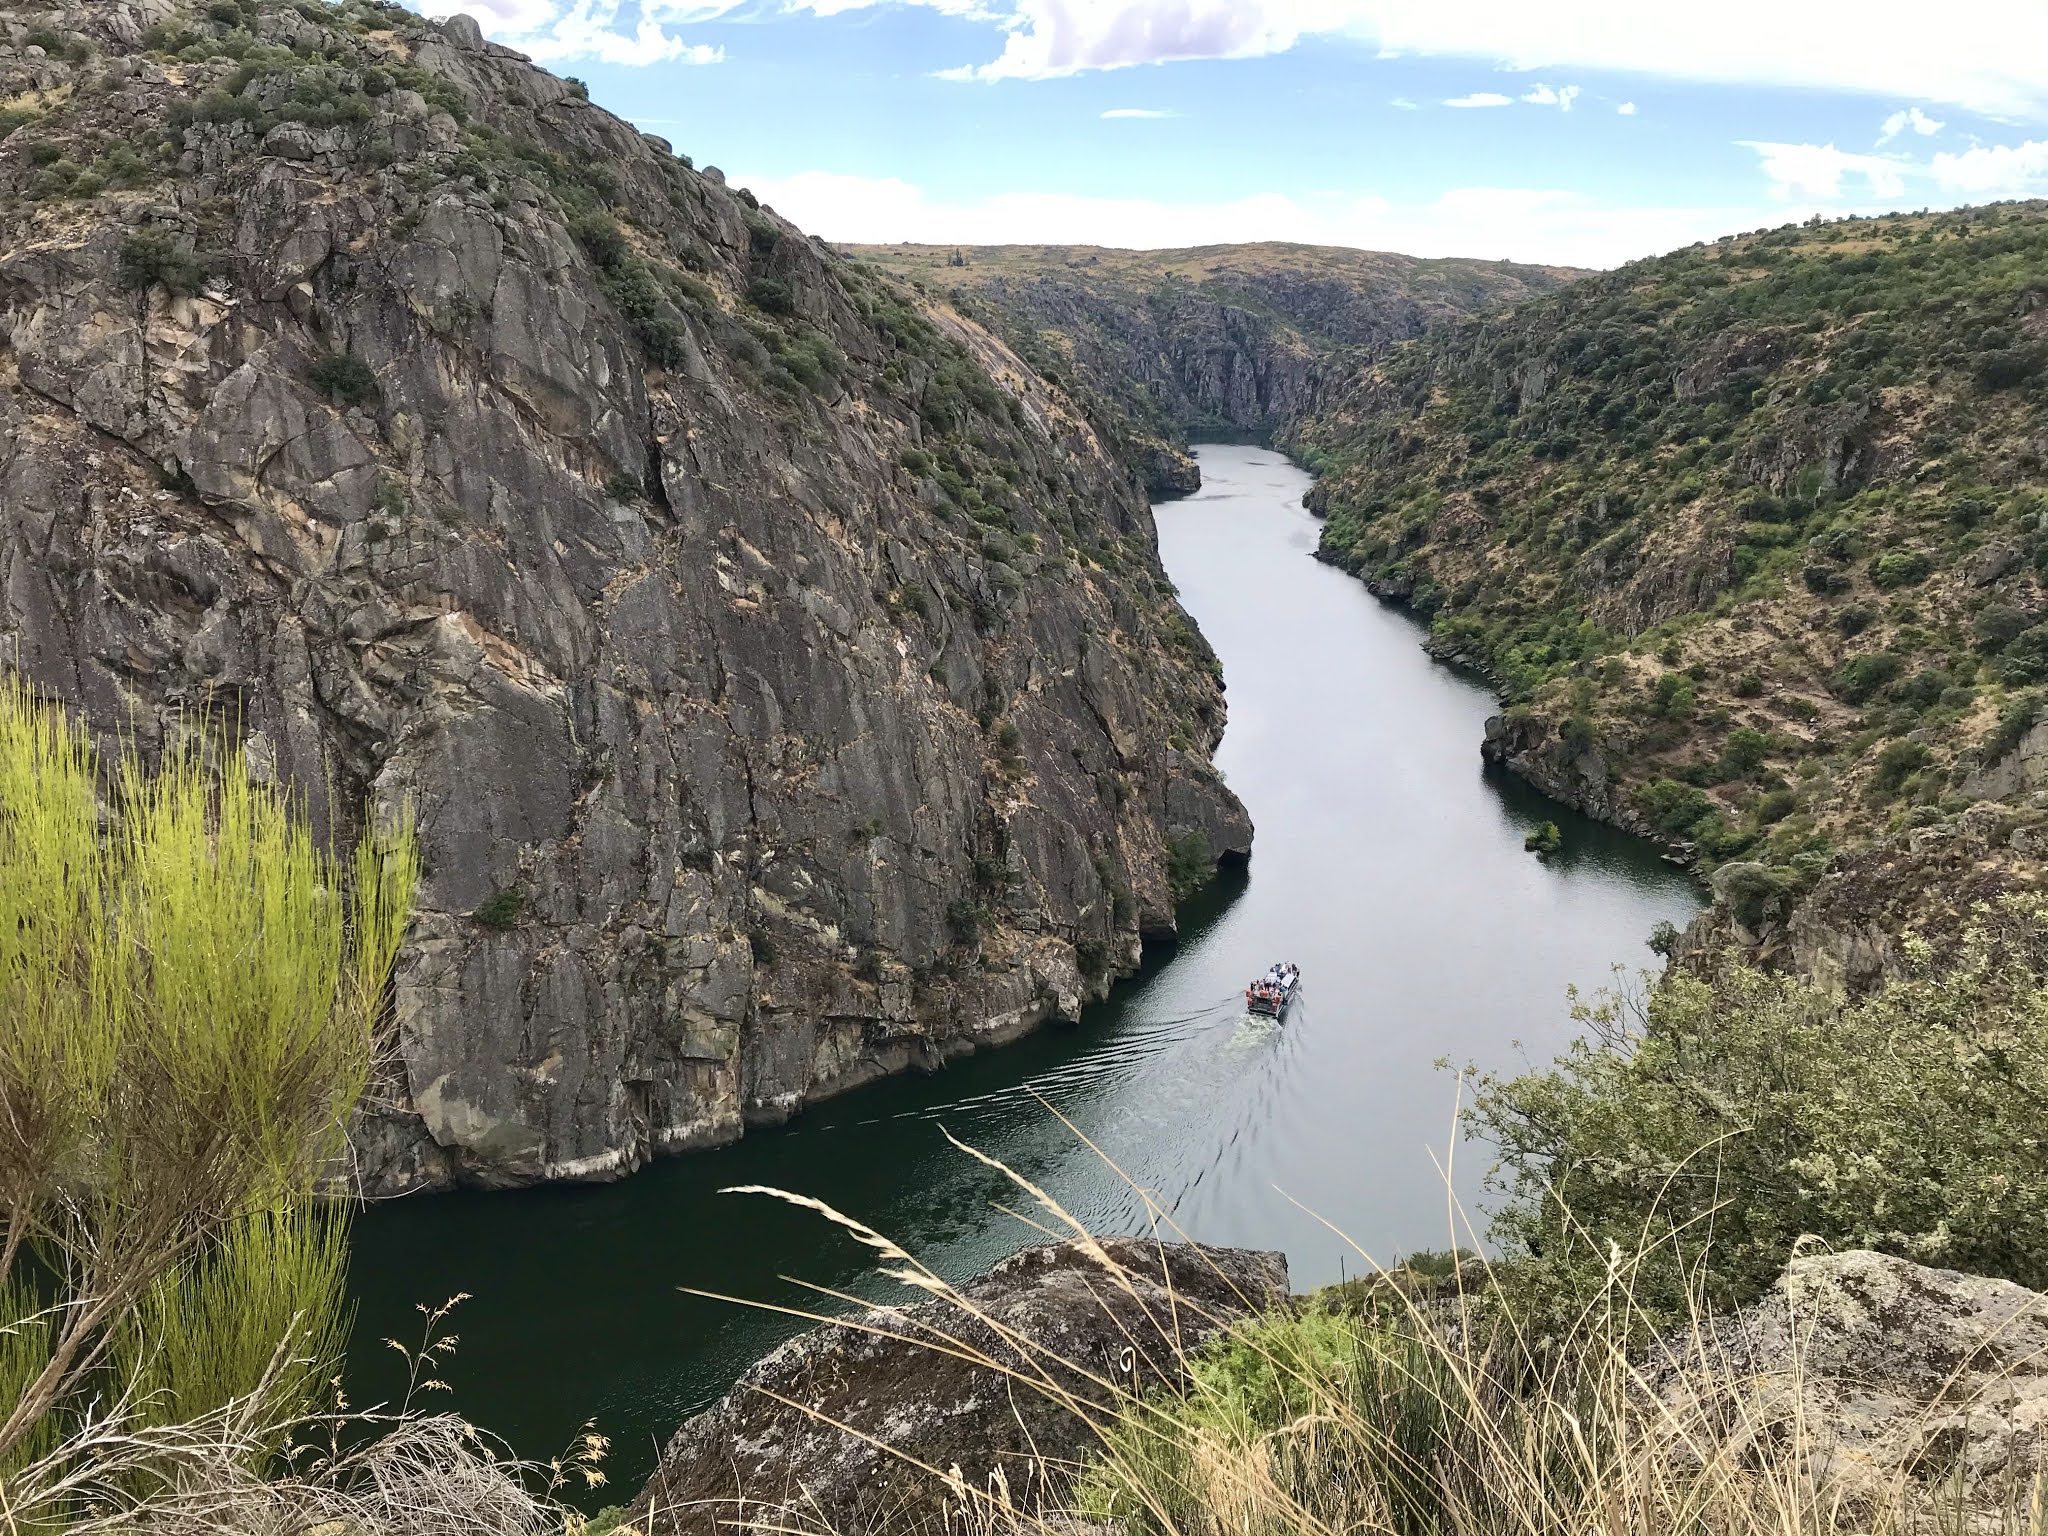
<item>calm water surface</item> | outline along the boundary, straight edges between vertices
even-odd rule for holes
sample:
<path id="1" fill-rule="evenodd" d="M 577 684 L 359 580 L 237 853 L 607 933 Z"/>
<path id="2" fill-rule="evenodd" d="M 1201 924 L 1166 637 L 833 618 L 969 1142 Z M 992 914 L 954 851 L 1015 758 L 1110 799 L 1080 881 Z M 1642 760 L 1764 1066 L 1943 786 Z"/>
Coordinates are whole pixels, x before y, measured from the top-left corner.
<path id="1" fill-rule="evenodd" d="M 1311 556 L 1318 526 L 1299 504 L 1308 478 L 1276 454 L 1237 446 L 1201 449 L 1203 491 L 1157 511 L 1166 569 L 1225 663 L 1231 719 L 1217 760 L 1258 824 L 1251 869 L 1194 904 L 1180 943 L 1083 1020 L 926 1077 L 898 1078 L 860 1091 L 725 1150 L 672 1159 L 617 1185 L 417 1199 L 372 1209 L 359 1222 L 353 1276 L 360 1307 L 353 1385 L 358 1402 L 389 1396 L 402 1384 L 397 1358 L 376 1341 L 418 1333 L 416 1307 L 464 1291 L 452 1405 L 534 1457 L 554 1453 L 587 1418 L 614 1437 L 613 1486 L 637 1489 L 659 1440 L 795 1326 L 789 1319 L 681 1294 L 681 1286 L 803 1306 L 795 1281 L 880 1295 L 853 1243 L 813 1216 L 722 1188 L 763 1183 L 813 1195 L 871 1223 L 959 1279 L 1037 1236 L 993 1205 L 1021 1197 L 945 1142 L 947 1131 L 1040 1181 L 1095 1230 L 1143 1230 L 1143 1187 L 1191 1237 L 1286 1250 L 1299 1288 L 1360 1267 L 1325 1219 L 1378 1260 L 1451 1237 L 1441 1164 L 1452 1147 L 1456 1085 L 1440 1058 L 1498 1068 L 1548 1058 L 1570 1038 L 1565 988 L 1651 961 L 1643 941 L 1660 917 L 1683 923 L 1698 906 L 1691 884 L 1642 845 L 1482 772 L 1477 747 L 1491 698 L 1422 654 L 1417 627 Z M 1241 988 L 1275 958 L 1300 963 L 1305 986 L 1284 1027 L 1247 1021 Z M 1547 818 L 1564 828 L 1566 852 L 1546 864 L 1521 851 L 1524 831 Z M 1485 1157 L 1467 1147 L 1453 1164 L 1452 1185 L 1475 1204 Z M 1075 1129 L 1121 1167 L 1119 1175 L 1077 1140 Z"/>

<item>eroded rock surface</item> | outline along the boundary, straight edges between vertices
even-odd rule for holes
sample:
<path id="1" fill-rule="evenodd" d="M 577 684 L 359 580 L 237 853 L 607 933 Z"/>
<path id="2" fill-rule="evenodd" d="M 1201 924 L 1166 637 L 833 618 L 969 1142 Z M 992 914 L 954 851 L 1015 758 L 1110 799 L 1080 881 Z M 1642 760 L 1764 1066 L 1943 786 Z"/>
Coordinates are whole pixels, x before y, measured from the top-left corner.
<path id="1" fill-rule="evenodd" d="M 1846 1490 L 1875 1496 L 1904 1476 L 1925 1489 L 1959 1475 L 1960 1489 L 1936 1495 L 1945 1513 L 1969 1515 L 1972 1527 L 2001 1507 L 2024 1509 L 2040 1463 L 2048 1417 L 2048 1297 L 2009 1282 L 1938 1270 L 1865 1250 L 1794 1258 L 1773 1295 L 1721 1331 L 1719 1368 L 1731 1379 L 1749 1378 L 1746 1394 L 1788 1420 L 1794 1414 L 1817 1445 L 1816 1471 Z"/>
<path id="2" fill-rule="evenodd" d="M 1066 398 L 986 333 L 841 257 L 458 19 L 439 27 L 398 6 L 99 0 L 0 12 L 0 659 L 146 751 L 203 726 L 234 730 L 258 769 L 301 792 L 321 834 L 346 837 L 363 804 L 417 810 L 427 864 L 418 920 L 398 973 L 396 1069 L 360 1128 L 357 1165 L 371 1190 L 614 1175 L 661 1151 L 725 1141 L 843 1087 L 1071 1017 L 1172 920 L 1169 844 L 1200 835 L 1223 857 L 1249 850 L 1250 824 L 1207 760 L 1224 722 L 1215 658 L 1168 594 L 1143 493 Z"/>
<path id="3" fill-rule="evenodd" d="M 1025 1249 L 950 1297 L 867 1314 L 799 1336 L 751 1369 L 724 1400 L 684 1425 L 664 1452 L 660 1469 L 629 1512 L 629 1521 L 655 1536 L 789 1528 L 793 1521 L 854 1536 L 887 1529 L 925 1528 L 973 1506 L 941 1479 L 957 1471 L 961 1487 L 1006 1497 L 1019 1509 L 1056 1508 L 1059 1486 L 1096 1439 L 1061 1398 L 1106 1404 L 1114 1394 L 1104 1383 L 1140 1388 L 1181 1379 L 1183 1354 L 1235 1319 L 1280 1304 L 1288 1294 L 1286 1261 L 1281 1254 L 1103 1238 L 1108 1265 L 1075 1243 Z"/>

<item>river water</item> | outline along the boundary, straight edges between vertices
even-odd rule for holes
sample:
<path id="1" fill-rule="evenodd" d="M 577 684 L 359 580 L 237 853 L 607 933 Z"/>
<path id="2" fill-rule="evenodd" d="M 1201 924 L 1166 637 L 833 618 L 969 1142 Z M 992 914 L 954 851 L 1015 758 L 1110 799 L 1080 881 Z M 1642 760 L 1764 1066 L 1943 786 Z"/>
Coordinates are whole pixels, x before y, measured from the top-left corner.
<path id="1" fill-rule="evenodd" d="M 798 1323 L 681 1293 L 683 1286 L 772 1303 L 806 1305 L 794 1280 L 881 1296 L 855 1244 L 813 1215 L 722 1188 L 765 1184 L 814 1196 L 873 1224 L 953 1278 L 965 1278 L 1038 1235 L 993 1207 L 1024 1198 L 945 1141 L 946 1131 L 1040 1182 L 1095 1231 L 1144 1229 L 1149 1198 L 1190 1237 L 1286 1250 L 1298 1289 L 1361 1267 L 1333 1226 L 1376 1260 L 1472 1236 L 1450 1213 L 1451 1191 L 1476 1224 L 1485 1153 L 1453 1144 L 1457 1081 L 1440 1060 L 1498 1069 L 1548 1059 L 1571 1038 L 1566 988 L 1604 984 L 1613 967 L 1651 964 L 1644 941 L 1659 918 L 1683 923 L 1699 904 L 1692 884 L 1645 846 L 1483 771 L 1477 749 L 1491 697 L 1423 655 L 1419 630 L 1342 573 L 1311 560 L 1319 525 L 1299 504 L 1309 479 L 1273 452 L 1220 445 L 1200 450 L 1204 489 L 1156 512 L 1165 566 L 1225 665 L 1231 718 L 1217 761 L 1258 825 L 1251 867 L 1189 906 L 1180 943 L 1082 1019 L 934 1074 L 877 1083 L 724 1150 L 670 1159 L 616 1185 L 414 1199 L 372 1209 L 359 1220 L 352 1272 L 360 1309 L 350 1383 L 359 1404 L 400 1390 L 403 1363 L 377 1341 L 418 1336 L 417 1305 L 471 1292 L 452 1322 L 462 1339 L 437 1406 L 456 1407 L 530 1457 L 552 1455 L 589 1418 L 614 1439 L 612 1483 L 628 1495 L 651 1468 L 656 1443 Z M 1275 959 L 1299 963 L 1305 984 L 1283 1027 L 1247 1020 L 1241 988 Z M 1522 851 L 1524 832 L 1548 818 L 1564 829 L 1564 852 L 1545 862 Z"/>

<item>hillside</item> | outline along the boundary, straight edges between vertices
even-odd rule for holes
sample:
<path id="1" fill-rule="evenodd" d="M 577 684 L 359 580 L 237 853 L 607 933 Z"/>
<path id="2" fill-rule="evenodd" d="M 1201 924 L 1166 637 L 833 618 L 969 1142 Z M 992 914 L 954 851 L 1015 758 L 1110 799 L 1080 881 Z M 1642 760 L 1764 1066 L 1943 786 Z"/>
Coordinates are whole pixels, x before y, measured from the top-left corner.
<path id="1" fill-rule="evenodd" d="M 1429 260 L 1344 248 L 1264 243 L 1152 251 L 1066 246 L 855 246 L 854 252 L 983 319 L 1043 373 L 1068 385 L 1134 463 L 1154 494 L 1186 493 L 1200 482 L 1187 448 L 1190 440 L 1266 440 L 1306 414 L 1313 402 L 1317 361 L 1338 347 L 1372 345 L 1414 336 L 1435 321 L 1499 307 L 1556 288 L 1576 271 L 1463 259 Z"/>
<path id="2" fill-rule="evenodd" d="M 1488 752 L 1592 812 L 1692 849 L 1706 867 L 1740 865 L 1721 887 L 1751 924 L 1785 914 L 1843 851 L 1945 822 L 1980 796 L 2023 802 L 2048 744 L 2028 737 L 2048 674 L 2044 457 L 2048 452 L 2048 207 L 2036 204 L 1779 229 L 1725 239 L 1588 279 L 1499 315 L 1467 319 L 1393 352 L 1354 359 L 1349 380 L 1287 442 L 1322 476 L 1313 500 L 1328 517 L 1321 553 L 1432 619 L 1432 648 L 1487 672 L 1513 704 Z M 1978 826 L 1975 866 L 2026 879 L 2029 862 Z"/>
<path id="3" fill-rule="evenodd" d="M 339 834 L 362 803 L 418 809 L 426 875 L 398 981 L 394 1072 L 357 1139 L 371 1189 L 613 1175 L 661 1151 L 728 1140 L 855 1082 L 1008 1038 L 1101 992 L 1221 856 L 1248 850 L 1250 825 L 1207 761 L 1224 721 L 1215 660 L 1164 582 L 1145 497 L 1068 400 L 981 328 L 838 255 L 456 18 L 442 26 L 372 0 L 100 0 L 0 10 L 0 649 L 38 687 L 148 751 L 209 726 L 236 732 L 257 771 L 297 788 L 322 835 Z"/>

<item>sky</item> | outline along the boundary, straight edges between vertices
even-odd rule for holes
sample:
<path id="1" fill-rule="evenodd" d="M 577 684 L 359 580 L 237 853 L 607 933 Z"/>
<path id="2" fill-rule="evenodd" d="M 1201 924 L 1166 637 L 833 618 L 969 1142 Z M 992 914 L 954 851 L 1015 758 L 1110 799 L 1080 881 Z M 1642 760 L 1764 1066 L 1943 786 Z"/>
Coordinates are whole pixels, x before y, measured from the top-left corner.
<path id="1" fill-rule="evenodd" d="M 593 99 L 745 187 L 810 233 L 841 242 L 1078 243 L 1152 248 L 1270 239 L 1602 268 L 1717 236 L 1823 214 L 1878 213 L 2048 194 L 2048 0 L 1166 0 L 407 0 L 433 16 L 468 11 L 490 36 L 588 84 Z"/>

